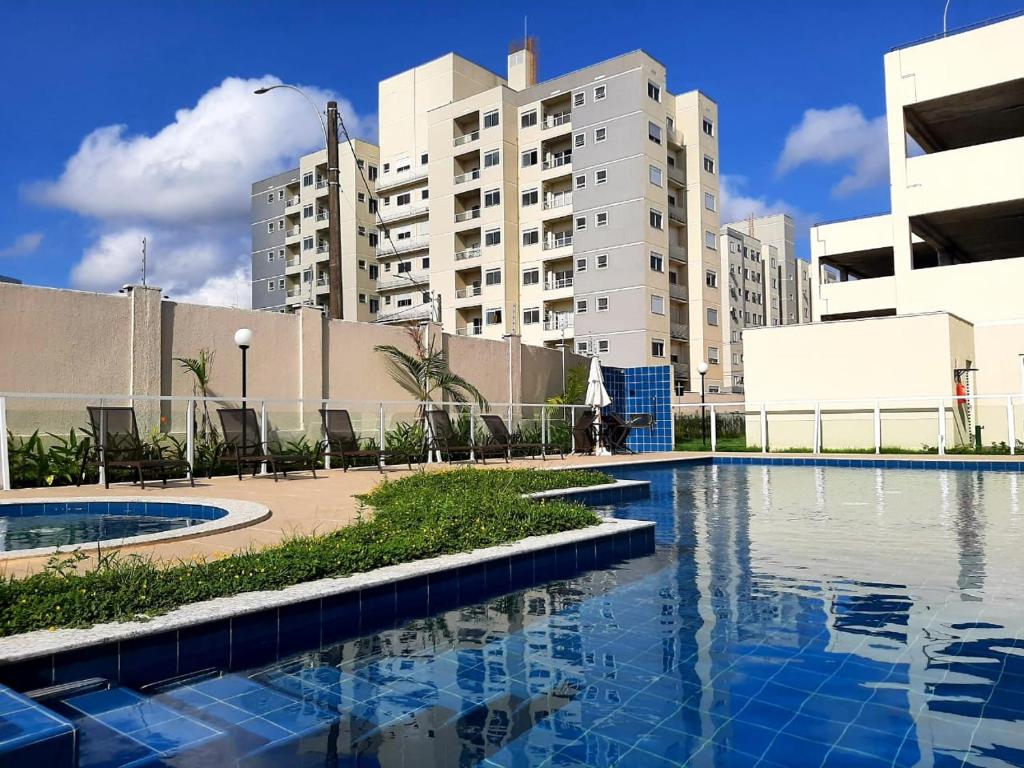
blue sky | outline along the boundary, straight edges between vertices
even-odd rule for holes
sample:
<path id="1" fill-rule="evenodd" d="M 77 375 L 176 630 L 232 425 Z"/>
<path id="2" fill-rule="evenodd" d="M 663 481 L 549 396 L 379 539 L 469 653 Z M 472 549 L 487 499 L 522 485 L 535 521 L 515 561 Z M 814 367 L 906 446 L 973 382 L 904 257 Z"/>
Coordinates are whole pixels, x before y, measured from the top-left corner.
<path id="1" fill-rule="evenodd" d="M 4 30 L 0 53 L 8 118 L 2 121 L 3 162 L 0 166 L 0 272 L 37 284 L 107 289 L 131 277 L 138 237 L 150 236 L 153 268 L 174 297 L 243 304 L 249 182 L 286 167 L 297 153 L 315 147 L 318 132 L 307 107 L 283 96 L 249 97 L 253 81 L 275 78 L 312 87 L 319 97 L 331 92 L 348 102 L 349 121 L 362 132 L 373 132 L 378 80 L 452 50 L 503 73 L 508 41 L 522 34 L 524 14 L 539 42 L 541 79 L 641 47 L 667 64 L 672 92 L 699 88 L 719 102 L 721 157 L 731 212 L 791 209 L 802 223 L 873 213 L 888 208 L 880 118 L 884 113 L 882 55 L 891 48 L 941 31 L 943 1 L 677 3 L 669 24 L 662 3 L 594 3 L 570 15 L 551 2 L 492 5 L 480 2 L 290 4 L 282 2 L 3 2 Z M 1023 0 L 952 0 L 950 28 L 1021 10 Z M 799 231 L 801 253 L 807 253 L 806 231 Z"/>

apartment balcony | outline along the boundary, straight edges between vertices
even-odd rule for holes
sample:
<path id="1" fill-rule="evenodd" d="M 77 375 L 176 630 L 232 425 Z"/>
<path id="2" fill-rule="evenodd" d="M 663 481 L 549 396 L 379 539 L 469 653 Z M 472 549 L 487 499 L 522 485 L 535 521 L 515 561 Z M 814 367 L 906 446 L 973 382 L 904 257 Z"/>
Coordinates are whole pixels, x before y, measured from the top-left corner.
<path id="1" fill-rule="evenodd" d="M 566 233 L 556 236 L 549 236 L 544 239 L 543 244 L 543 251 L 548 252 L 544 254 L 544 258 L 563 258 L 571 254 L 571 250 L 573 242 L 573 235 L 570 233 Z M 569 253 L 564 252 L 569 248 Z"/>
<path id="2" fill-rule="evenodd" d="M 329 293 L 330 289 L 330 282 L 328 276 L 320 276 L 317 280 L 315 285 L 317 294 Z"/>
<path id="3" fill-rule="evenodd" d="M 458 251 L 454 255 L 455 262 L 468 260 L 477 258 L 481 255 L 481 251 L 479 247 L 473 247 Z"/>
<path id="4" fill-rule="evenodd" d="M 480 138 L 480 134 L 479 130 L 474 130 L 454 137 L 453 142 L 453 147 L 461 147 L 476 141 Z"/>
<path id="5" fill-rule="evenodd" d="M 686 301 L 688 297 L 686 286 L 678 283 L 670 283 L 669 290 L 670 298 L 674 300 Z"/>
<path id="6" fill-rule="evenodd" d="M 680 187 L 685 187 L 685 175 L 682 169 L 677 166 L 670 165 L 667 169 L 667 177 L 670 183 Z"/>
<path id="7" fill-rule="evenodd" d="M 896 278 L 892 276 L 884 276 L 871 278 L 820 284 L 818 301 L 823 319 L 826 316 L 888 312 L 896 307 Z"/>
<path id="8" fill-rule="evenodd" d="M 681 363 L 677 362 L 672 364 L 673 373 L 675 378 L 688 379 L 690 369 L 688 363 Z"/>
<path id="9" fill-rule="evenodd" d="M 683 246 L 669 244 L 669 255 L 670 259 L 681 263 L 685 264 L 687 260 L 687 249 Z"/>
<path id="10" fill-rule="evenodd" d="M 401 172 L 395 172 L 386 174 L 382 173 L 378 175 L 375 186 L 377 194 L 387 191 L 392 190 L 424 180 L 428 175 L 428 171 L 426 166 L 421 166 L 418 168 L 411 168 Z"/>
<path id="11" fill-rule="evenodd" d="M 376 322 L 381 323 L 389 323 L 412 322 L 431 318 L 432 314 L 431 303 L 424 303 L 422 304 L 405 306 L 384 312 L 379 312 L 377 316 Z"/>
<path id="12" fill-rule="evenodd" d="M 290 288 L 287 291 L 287 298 L 291 299 L 301 297 L 304 291 L 302 287 L 298 287 Z"/>
<path id="13" fill-rule="evenodd" d="M 670 335 L 672 339 L 681 340 L 688 340 L 688 328 L 685 323 L 671 322 L 670 325 Z"/>
<path id="14" fill-rule="evenodd" d="M 668 144 L 677 148 L 683 148 L 683 139 L 682 132 L 676 128 L 666 126 L 665 134 Z"/>
<path id="15" fill-rule="evenodd" d="M 400 239 L 381 237 L 376 248 L 376 252 L 379 257 L 385 257 L 429 248 L 429 235 L 421 235 L 419 236 Z"/>
<path id="16" fill-rule="evenodd" d="M 682 207 L 675 205 L 668 205 L 668 216 L 671 221 L 685 225 L 687 220 L 685 211 Z"/>
<path id="17" fill-rule="evenodd" d="M 455 292 L 455 296 L 456 300 L 461 300 L 468 299 L 480 296 L 482 292 L 482 286 L 478 285 L 472 285 L 464 288 L 458 289 Z"/>
<path id="18" fill-rule="evenodd" d="M 483 325 L 470 325 L 468 326 L 456 327 L 456 334 L 462 336 L 478 336 L 482 335 L 483 329 Z"/>
<path id="19" fill-rule="evenodd" d="M 572 155 L 571 151 L 544 161 L 542 165 L 542 170 L 546 171 L 554 169 L 565 168 L 566 171 L 570 170 Z"/>
<path id="20" fill-rule="evenodd" d="M 288 238 L 299 237 L 301 233 L 301 229 L 298 225 L 285 229 L 285 235 L 286 239 Z"/>
<path id="21" fill-rule="evenodd" d="M 315 187 L 315 192 L 316 196 L 327 195 L 329 191 L 329 182 L 326 180 L 321 180 L 316 182 Z"/>
<path id="22" fill-rule="evenodd" d="M 425 285 L 429 283 L 429 272 L 422 270 L 413 270 L 413 271 L 398 273 L 381 273 L 377 281 L 377 287 L 379 291 L 385 291 L 397 289 L 408 289 L 412 287 Z"/>
<path id="23" fill-rule="evenodd" d="M 287 214 L 287 209 L 296 207 L 301 205 L 301 199 L 299 195 L 295 195 L 286 199 L 286 212 Z"/>
<path id="24" fill-rule="evenodd" d="M 466 211 L 458 212 L 455 214 L 454 219 L 455 223 L 461 223 L 480 218 L 481 214 L 481 209 L 477 207 Z"/>
<path id="25" fill-rule="evenodd" d="M 475 169 L 468 172 L 460 174 L 454 176 L 453 182 L 456 186 L 480 179 L 480 169 Z"/>
<path id="26" fill-rule="evenodd" d="M 412 205 L 397 209 L 387 211 L 379 210 L 380 220 L 385 223 L 390 223 L 413 218 L 427 214 L 429 210 L 429 205 L 423 204 L 412 206 Z"/>
<path id="27" fill-rule="evenodd" d="M 565 208 L 571 208 L 572 202 L 572 191 L 566 191 L 545 197 L 543 204 L 543 209 L 547 211 Z"/>
<path id="28" fill-rule="evenodd" d="M 572 329 L 574 326 L 574 318 L 572 313 L 561 313 L 546 317 L 543 322 L 543 331 L 559 331 Z"/>
<path id="29" fill-rule="evenodd" d="M 573 284 L 573 277 L 567 277 L 559 279 L 548 279 L 543 285 L 543 289 L 546 293 L 551 293 L 560 294 L 565 293 L 571 296 Z M 559 295 L 551 296 L 545 295 L 545 301 L 554 300 L 565 297 Z"/>
<path id="30" fill-rule="evenodd" d="M 564 111 L 545 115 L 541 127 L 543 131 L 552 131 L 558 128 L 562 128 L 566 130 L 571 127 L 571 111 Z"/>
<path id="31" fill-rule="evenodd" d="M 325 255 L 329 254 L 329 245 L 322 244 L 317 246 L 315 253 L 318 255 Z"/>

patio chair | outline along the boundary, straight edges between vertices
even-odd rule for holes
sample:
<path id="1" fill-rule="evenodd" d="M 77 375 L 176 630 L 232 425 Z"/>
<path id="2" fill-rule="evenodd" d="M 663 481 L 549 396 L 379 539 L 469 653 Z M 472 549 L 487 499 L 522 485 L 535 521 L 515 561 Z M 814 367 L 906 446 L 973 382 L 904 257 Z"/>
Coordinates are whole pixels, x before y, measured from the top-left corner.
<path id="1" fill-rule="evenodd" d="M 632 421 L 625 420 L 616 414 L 612 413 L 607 415 L 603 420 L 605 431 L 605 437 L 609 449 L 614 452 L 629 453 L 635 453 L 627 444 L 628 438 L 634 426 Z"/>
<path id="2" fill-rule="evenodd" d="M 578 418 L 572 430 L 572 436 L 574 447 L 574 452 L 579 453 L 593 453 L 596 446 L 594 431 L 593 427 L 596 417 L 595 413 L 591 410 L 587 410 Z"/>
<path id="3" fill-rule="evenodd" d="M 439 451 L 448 463 L 452 463 L 454 453 L 466 454 L 467 458 L 471 456 L 486 463 L 486 455 L 502 455 L 508 460 L 503 446 L 472 443 L 462 443 L 461 439 L 454 429 L 449 414 L 442 410 L 429 410 L 427 416 L 429 429 L 428 450 Z"/>
<path id="4" fill-rule="evenodd" d="M 564 453 L 562 449 L 542 442 L 520 442 L 508 429 L 504 421 L 499 415 L 491 414 L 481 415 L 481 417 L 491 436 L 491 444 L 502 446 L 506 452 L 508 458 L 512 458 L 513 451 L 522 450 L 528 451 L 525 455 L 540 455 L 542 460 L 546 460 L 546 454 L 548 450 L 556 452 L 564 459 Z"/>
<path id="5" fill-rule="evenodd" d="M 288 468 L 310 469 L 316 479 L 315 455 L 283 454 L 279 447 L 275 453 L 270 450 L 268 444 L 262 441 L 259 422 L 255 411 L 250 408 L 218 408 L 218 414 L 223 430 L 224 444 L 216 459 L 212 462 L 210 471 L 212 476 L 213 467 L 229 455 L 233 454 L 239 480 L 242 480 L 242 465 L 252 465 L 254 477 L 260 466 L 265 463 L 269 465 L 275 481 L 278 481 L 277 467 L 281 467 L 282 474 L 286 476 Z"/>
<path id="6" fill-rule="evenodd" d="M 321 446 L 321 456 L 341 459 L 343 471 L 347 471 L 351 459 L 366 458 L 373 458 L 382 474 L 384 461 L 388 456 L 403 455 L 411 471 L 412 456 L 406 453 L 397 454 L 393 451 L 365 448 L 360 445 L 360 439 L 353 427 L 349 412 L 343 409 L 320 409 L 324 438 L 324 442 Z"/>
<path id="7" fill-rule="evenodd" d="M 187 460 L 164 457 L 157 448 L 146 448 L 139 436 L 136 417 L 133 407 L 87 406 L 93 436 L 83 441 L 82 458 L 77 484 L 81 485 L 87 466 L 103 467 L 104 487 L 109 488 L 111 468 L 135 469 L 140 487 L 145 488 L 144 475 L 146 471 L 158 471 L 162 483 L 166 486 L 168 470 L 185 470 L 190 483 L 194 487 L 193 468 Z"/>

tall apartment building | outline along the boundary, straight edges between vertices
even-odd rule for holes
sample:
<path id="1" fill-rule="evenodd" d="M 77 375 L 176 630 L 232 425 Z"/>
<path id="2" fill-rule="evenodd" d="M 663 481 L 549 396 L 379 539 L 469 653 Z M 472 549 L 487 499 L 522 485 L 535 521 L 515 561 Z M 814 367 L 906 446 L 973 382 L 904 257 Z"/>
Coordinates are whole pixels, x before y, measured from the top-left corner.
<path id="1" fill-rule="evenodd" d="M 251 204 L 252 274 L 252 308 L 286 312 L 301 306 L 328 307 L 330 294 L 328 230 L 329 221 L 326 149 L 301 157 L 299 167 L 252 184 Z M 342 268 L 342 303 L 344 319 L 373 322 L 378 315 L 376 243 L 377 239 L 376 204 L 373 180 L 377 173 L 378 155 L 376 146 L 359 140 L 354 140 L 355 156 L 346 142 L 339 145 L 339 180 L 340 188 Z"/>
<path id="2" fill-rule="evenodd" d="M 722 259 L 720 275 L 705 275 L 709 282 L 722 280 L 729 307 L 725 320 L 726 345 L 723 354 L 724 391 L 743 392 L 743 329 L 811 322 L 811 291 L 810 263 L 796 256 L 793 218 L 787 214 L 775 214 L 726 225 L 721 229 Z M 714 349 L 709 353 L 717 357 L 720 350 Z"/>
<path id="3" fill-rule="evenodd" d="M 457 333 L 494 338 L 519 332 L 524 342 L 552 346 L 569 342 L 579 351 L 596 354 L 607 364 L 626 367 L 674 363 L 679 387 L 689 387 L 689 371 L 722 341 L 720 290 L 704 284 L 704 271 L 718 266 L 717 106 L 699 91 L 676 96 L 668 92 L 666 68 L 644 52 L 634 52 L 539 84 L 535 82 L 536 58 L 530 42 L 509 54 L 507 79 L 497 78 L 488 87 L 429 111 L 429 174 L 430 288 L 440 298 L 443 324 Z M 708 374 L 709 383 L 722 384 L 722 368 L 716 363 Z"/>

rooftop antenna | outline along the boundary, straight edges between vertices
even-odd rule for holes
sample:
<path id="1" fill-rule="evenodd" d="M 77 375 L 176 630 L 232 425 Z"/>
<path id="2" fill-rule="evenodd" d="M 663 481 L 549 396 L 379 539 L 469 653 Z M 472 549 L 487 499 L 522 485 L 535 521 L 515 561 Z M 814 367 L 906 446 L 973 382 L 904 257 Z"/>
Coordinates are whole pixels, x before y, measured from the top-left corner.
<path id="1" fill-rule="evenodd" d="M 146 287 L 147 269 L 147 237 L 142 237 L 142 286 Z"/>
<path id="2" fill-rule="evenodd" d="M 752 211 L 748 213 L 748 217 L 747 221 L 748 225 L 748 235 L 752 237 L 754 236 L 754 214 Z"/>

